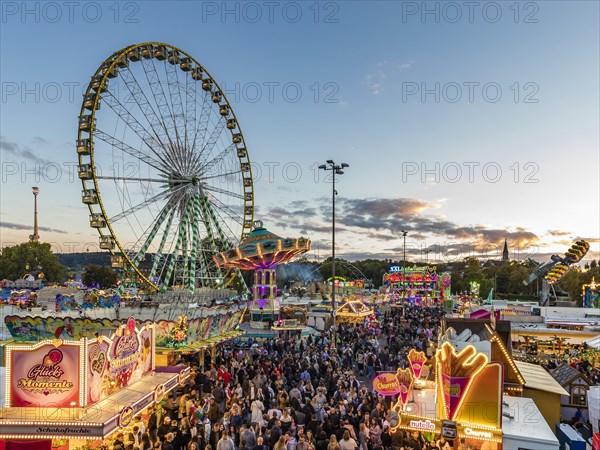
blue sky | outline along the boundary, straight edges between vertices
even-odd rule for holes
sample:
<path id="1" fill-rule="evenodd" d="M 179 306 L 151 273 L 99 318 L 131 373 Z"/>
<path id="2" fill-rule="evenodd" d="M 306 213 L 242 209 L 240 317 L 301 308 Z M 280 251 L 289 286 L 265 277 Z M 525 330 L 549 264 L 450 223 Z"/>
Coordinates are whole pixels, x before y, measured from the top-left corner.
<path id="1" fill-rule="evenodd" d="M 135 42 L 163 41 L 181 48 L 199 60 L 225 89 L 243 129 L 254 170 L 256 215 L 276 234 L 310 236 L 321 256 L 329 250 L 330 186 L 314 168 L 329 157 L 352 165 L 338 182 L 339 252 L 351 258 L 398 255 L 400 229 L 407 228 L 412 251 L 420 258 L 419 249 L 432 248 L 440 260 L 470 249 L 495 248 L 508 237 L 517 257 L 561 251 L 575 238 L 590 238 L 592 256 L 599 256 L 599 234 L 599 3 L 591 1 L 477 2 L 470 18 L 466 2 L 274 2 L 271 13 L 265 2 L 148 2 L 80 2 L 70 11 L 62 4 L 27 3 L 27 14 L 21 2 L 3 2 L 0 47 L 2 166 L 0 242 L 4 245 L 27 239 L 31 222 L 31 186 L 39 185 L 42 240 L 78 247 L 97 242 L 96 234 L 87 225 L 87 210 L 80 202 L 80 181 L 71 178 L 76 156 L 74 146 L 82 90 L 100 63 L 113 52 Z M 34 175 L 36 162 L 46 170 Z M 424 7 L 440 13 L 423 15 Z M 432 172 L 423 180 L 424 166 Z"/>

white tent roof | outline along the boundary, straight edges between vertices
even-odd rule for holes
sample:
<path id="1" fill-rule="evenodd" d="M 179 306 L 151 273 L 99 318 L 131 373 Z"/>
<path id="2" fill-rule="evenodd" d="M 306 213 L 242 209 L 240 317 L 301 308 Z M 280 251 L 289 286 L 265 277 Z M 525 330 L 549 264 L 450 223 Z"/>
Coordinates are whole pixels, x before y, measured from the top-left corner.
<path id="1" fill-rule="evenodd" d="M 503 412 L 509 414 L 514 418 L 503 417 L 502 421 L 503 441 L 502 450 L 517 450 L 523 448 L 541 450 L 559 450 L 559 442 L 539 410 L 533 399 L 521 397 L 504 396 L 503 400 L 507 405 L 503 405 Z"/>
<path id="2" fill-rule="evenodd" d="M 597 349 L 600 349 L 600 335 L 586 341 L 586 344 L 590 347 Z"/>

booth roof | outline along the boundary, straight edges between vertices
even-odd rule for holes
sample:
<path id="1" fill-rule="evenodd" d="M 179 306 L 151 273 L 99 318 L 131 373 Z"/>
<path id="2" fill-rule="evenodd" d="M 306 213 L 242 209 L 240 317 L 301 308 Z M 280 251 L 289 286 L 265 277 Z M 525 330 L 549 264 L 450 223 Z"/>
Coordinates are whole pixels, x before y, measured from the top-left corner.
<path id="1" fill-rule="evenodd" d="M 561 395 L 568 395 L 568 393 L 542 366 L 521 361 L 515 360 L 516 365 L 525 380 L 525 387 L 531 389 L 549 392 Z"/>
<path id="2" fill-rule="evenodd" d="M 521 397 L 504 396 L 503 400 L 505 404 L 502 411 L 511 415 L 513 420 L 503 416 L 502 424 L 503 438 L 503 448 L 510 450 L 521 448 L 530 448 L 538 450 L 550 450 L 559 448 L 559 442 L 539 410 L 533 399 Z"/>
<path id="3" fill-rule="evenodd" d="M 83 409 L 75 419 L 72 415 L 74 411 L 69 408 L 27 408 L 23 407 L 3 408 L 0 413 L 0 426 L 8 422 L 12 423 L 29 422 L 42 422 L 46 425 L 50 425 L 54 422 L 63 422 L 68 421 L 70 426 L 78 426 L 105 425 L 114 420 L 125 406 L 134 404 L 150 394 L 154 393 L 156 386 L 166 384 L 174 378 L 178 378 L 178 374 L 170 373 L 159 373 L 155 372 L 144 377 L 140 380 L 100 401 Z"/>

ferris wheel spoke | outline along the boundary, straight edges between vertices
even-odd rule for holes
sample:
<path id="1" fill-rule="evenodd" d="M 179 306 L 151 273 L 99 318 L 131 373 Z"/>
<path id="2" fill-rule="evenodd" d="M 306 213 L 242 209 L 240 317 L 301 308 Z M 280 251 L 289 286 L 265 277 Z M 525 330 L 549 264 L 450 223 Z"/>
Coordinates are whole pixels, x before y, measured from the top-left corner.
<path id="1" fill-rule="evenodd" d="M 242 225 L 244 221 L 243 217 L 235 212 L 218 198 L 210 194 L 209 199 L 211 200 L 211 204 L 216 208 L 221 211 L 225 214 L 232 220 L 236 223 Z"/>
<path id="2" fill-rule="evenodd" d="M 170 203 L 167 203 L 163 208 L 158 216 L 155 220 L 153 225 L 144 243 L 133 259 L 133 261 L 136 265 L 140 263 L 145 255 L 149 247 L 155 238 L 159 230 L 167 217 L 172 210 Z"/>
<path id="3" fill-rule="evenodd" d="M 244 196 L 241 194 L 225 190 L 226 189 L 217 188 L 212 186 L 204 185 L 202 188 L 211 192 L 223 194 L 231 197 L 243 200 Z"/>
<path id="4" fill-rule="evenodd" d="M 188 212 L 188 216 L 185 224 L 182 229 L 182 233 L 181 260 L 178 271 L 175 272 L 181 272 L 181 285 L 185 287 L 187 284 L 189 277 L 189 272 L 188 247 L 188 243 L 189 213 L 189 209 Z"/>
<path id="5" fill-rule="evenodd" d="M 235 235 L 227 221 L 224 218 L 219 207 L 213 204 L 209 204 L 209 206 L 212 218 L 221 234 L 223 239 L 227 241 L 226 245 L 226 249 L 232 249 L 233 245 L 230 240 L 226 238 L 223 232 L 223 227 L 220 225 L 223 224 L 227 228 L 231 235 Z"/>
<path id="6" fill-rule="evenodd" d="M 161 161 L 165 160 L 157 153 L 156 149 L 162 147 L 160 140 L 149 132 L 125 107 L 109 90 L 103 98 L 105 102 L 115 113 L 118 117 L 122 119 L 127 126 L 132 130 Z M 173 167 L 174 163 L 171 159 L 170 161 L 164 163 L 166 168 Z"/>
<path id="7" fill-rule="evenodd" d="M 223 131 L 225 129 L 226 121 L 222 116 L 220 116 L 208 139 L 204 144 L 200 151 L 196 153 L 194 158 L 193 163 L 196 164 L 200 161 L 203 155 L 207 155 L 211 153 L 213 148 L 217 142 Z"/>
<path id="8" fill-rule="evenodd" d="M 197 81 L 194 80 L 191 75 L 186 75 L 185 80 L 186 107 L 185 122 L 185 144 L 188 151 L 193 151 L 192 134 L 196 125 L 196 107 L 197 103 L 196 99 L 197 91 L 196 87 Z"/>
<path id="9" fill-rule="evenodd" d="M 200 137 L 200 147 L 205 142 L 206 136 L 210 115 L 212 107 L 211 91 L 202 91 L 204 92 L 202 105 L 200 117 L 197 122 L 193 140 L 191 147 L 192 150 L 196 151 L 197 145 L 198 137 Z"/>
<path id="10" fill-rule="evenodd" d="M 155 253 L 155 257 L 150 273 L 150 279 L 153 280 L 156 276 L 157 270 L 161 260 L 163 256 L 164 248 L 168 239 L 174 217 L 175 217 L 176 208 L 172 208 L 169 214 L 169 217 L 162 237 L 156 252 Z"/>
<path id="11" fill-rule="evenodd" d="M 207 202 L 206 197 L 198 200 L 199 204 L 199 208 L 201 212 L 203 219 L 203 224 L 205 229 L 207 233 L 207 242 L 210 247 L 209 251 L 213 256 L 223 250 L 222 249 L 223 243 L 218 247 L 216 238 L 211 221 L 210 211 L 207 208 Z M 219 267 L 217 266 L 215 271 L 215 266 L 212 260 L 206 259 L 205 264 L 206 262 L 205 272 L 210 274 L 212 270 L 214 273 L 218 274 L 217 276 L 221 277 L 221 272 Z"/>
<path id="12" fill-rule="evenodd" d="M 229 176 L 236 175 L 241 173 L 241 170 L 235 170 L 235 171 L 219 174 L 218 175 L 204 176 L 203 176 L 198 179 L 202 182 L 206 182 L 204 181 L 217 178 L 225 178 Z"/>
<path id="13" fill-rule="evenodd" d="M 203 165 L 199 168 L 198 172 L 205 173 L 211 170 L 217 164 L 223 161 L 223 158 L 227 156 L 230 152 L 236 148 L 236 144 L 232 143 L 224 149 L 217 155 L 212 159 Z"/>
<path id="14" fill-rule="evenodd" d="M 218 250 L 221 251 L 224 249 L 232 249 L 232 244 L 226 237 L 225 233 L 224 233 L 219 220 L 218 220 L 216 215 L 214 209 L 205 197 L 205 207 L 214 226 L 217 231 L 218 236 L 221 243 L 222 248 Z M 222 217 L 217 213 L 221 219 L 222 221 Z"/>
<path id="15" fill-rule="evenodd" d="M 156 68 L 154 58 L 147 60 L 142 60 L 144 71 L 156 104 L 161 118 L 160 122 L 165 133 L 165 137 L 171 145 L 163 147 L 163 150 L 173 156 L 170 150 L 176 147 L 177 138 L 176 131 L 176 123 L 174 117 L 174 113 L 168 100 L 160 77 Z"/>
<path id="16" fill-rule="evenodd" d="M 192 295 L 195 291 L 196 280 L 197 270 L 197 259 L 198 249 L 199 233 L 198 233 L 200 214 L 200 208 L 199 204 L 198 195 L 194 195 L 192 198 L 192 209 L 193 213 L 192 228 L 192 243 L 190 255 L 190 265 L 192 277 L 190 277 L 188 285 L 188 289 Z"/>
<path id="17" fill-rule="evenodd" d="M 175 145 L 170 148 L 171 151 L 181 163 L 182 167 L 187 167 L 189 156 L 185 147 L 185 143 L 183 139 L 182 133 L 185 134 L 185 121 L 183 104 L 181 98 L 181 89 L 178 76 L 178 70 L 176 65 L 168 63 L 165 59 L 164 63 L 169 93 L 169 97 L 171 101 L 171 109 L 174 126 L 175 138 Z"/>
<path id="18" fill-rule="evenodd" d="M 146 182 L 161 183 L 167 185 L 167 179 L 145 178 L 127 177 L 123 177 L 105 176 L 99 175 L 95 177 L 98 179 L 125 182 Z"/>
<path id="19" fill-rule="evenodd" d="M 165 273 L 163 285 L 161 289 L 162 292 L 166 292 L 168 285 L 171 280 L 171 277 L 175 268 L 177 259 L 179 255 L 180 250 L 183 243 L 184 236 L 186 223 L 188 219 L 188 211 L 191 204 L 188 204 L 183 215 L 178 228 L 177 239 L 174 252 L 171 253 L 171 257 L 168 263 L 168 265 Z"/>
<path id="20" fill-rule="evenodd" d="M 144 162 L 150 166 L 161 172 L 165 171 L 164 161 L 159 161 L 140 151 L 135 149 L 127 144 L 112 136 L 96 128 L 94 135 L 111 146 L 118 149 L 127 154 Z"/>
<path id="21" fill-rule="evenodd" d="M 153 132 L 156 136 L 162 147 L 164 148 L 169 141 L 167 134 L 163 133 L 164 129 L 164 125 L 158 118 L 155 111 L 138 82 L 130 67 L 128 65 L 125 70 L 120 73 L 127 89 L 150 126 Z"/>
<path id="22" fill-rule="evenodd" d="M 161 199 L 172 194 L 173 191 L 165 190 L 142 202 L 134 206 L 129 209 L 118 214 L 110 218 L 108 222 L 114 223 L 130 215 L 151 204 L 156 202 Z M 181 186 L 174 189 L 180 189 L 183 187 Z"/>

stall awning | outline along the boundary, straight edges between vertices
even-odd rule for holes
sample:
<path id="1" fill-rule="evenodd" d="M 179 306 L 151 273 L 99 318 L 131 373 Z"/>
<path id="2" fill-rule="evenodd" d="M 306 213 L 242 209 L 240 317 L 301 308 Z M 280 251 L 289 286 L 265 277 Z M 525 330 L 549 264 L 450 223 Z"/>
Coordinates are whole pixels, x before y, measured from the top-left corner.
<path id="1" fill-rule="evenodd" d="M 177 386 L 182 377 L 189 377 L 189 368 L 185 368 L 181 373 L 162 373 L 154 372 L 146 376 L 139 381 L 115 393 L 103 400 L 85 408 L 55 408 L 49 405 L 45 407 L 20 407 L 4 408 L 0 410 L 0 439 L 43 439 L 62 438 L 97 439 L 104 438 L 120 427 L 126 425 L 123 421 L 128 420 L 155 402 L 155 392 L 167 392 Z"/>

